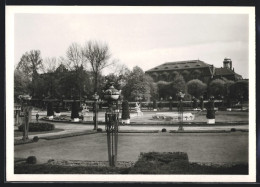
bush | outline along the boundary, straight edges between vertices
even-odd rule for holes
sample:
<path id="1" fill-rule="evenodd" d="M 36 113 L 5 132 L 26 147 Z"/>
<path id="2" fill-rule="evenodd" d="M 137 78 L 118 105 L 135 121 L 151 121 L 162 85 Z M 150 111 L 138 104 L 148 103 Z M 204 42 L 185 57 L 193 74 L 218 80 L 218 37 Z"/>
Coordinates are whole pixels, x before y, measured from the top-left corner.
<path id="1" fill-rule="evenodd" d="M 54 124 L 46 123 L 29 123 L 29 132 L 33 132 L 46 131 L 50 131 L 55 129 L 55 128 Z M 18 127 L 19 131 L 22 131 L 23 133 L 24 129 L 24 125 L 25 124 L 21 125 Z"/>
<path id="2" fill-rule="evenodd" d="M 153 109 L 157 109 L 157 101 L 155 100 L 153 100 Z"/>
<path id="3" fill-rule="evenodd" d="M 56 113 L 60 113 L 60 111 L 59 104 L 57 104 L 55 111 Z"/>
<path id="4" fill-rule="evenodd" d="M 130 119 L 129 109 L 129 105 L 127 100 L 124 100 L 122 103 L 122 117 L 121 117 L 123 120 Z"/>
<path id="5" fill-rule="evenodd" d="M 231 128 L 231 132 L 235 132 L 237 130 L 235 128 Z"/>
<path id="6" fill-rule="evenodd" d="M 167 131 L 164 127 L 162 130 L 162 132 L 166 132 Z"/>
<path id="7" fill-rule="evenodd" d="M 102 128 L 97 128 L 97 132 L 102 132 Z"/>
<path id="8" fill-rule="evenodd" d="M 26 160 L 27 163 L 30 164 L 36 164 L 37 160 L 35 156 L 29 156 Z"/>
<path id="9" fill-rule="evenodd" d="M 138 160 L 135 164 L 131 169 L 129 173 L 132 174 L 171 174 L 176 173 L 180 174 L 183 173 L 187 173 L 189 169 L 189 164 L 188 157 L 187 153 L 179 152 L 173 152 L 164 153 L 166 152 L 161 153 L 157 152 L 151 152 L 147 153 L 141 153 Z"/>
<path id="10" fill-rule="evenodd" d="M 39 139 L 38 136 L 34 136 L 33 139 L 34 142 L 38 142 Z"/>
<path id="11" fill-rule="evenodd" d="M 52 102 L 49 102 L 47 106 L 47 116 L 53 116 L 54 114 Z"/>
<path id="12" fill-rule="evenodd" d="M 72 104 L 72 110 L 71 115 L 71 119 L 78 118 L 79 118 L 79 112 L 78 114 L 79 109 L 77 108 L 79 108 L 77 103 L 76 102 L 75 100 Z"/>

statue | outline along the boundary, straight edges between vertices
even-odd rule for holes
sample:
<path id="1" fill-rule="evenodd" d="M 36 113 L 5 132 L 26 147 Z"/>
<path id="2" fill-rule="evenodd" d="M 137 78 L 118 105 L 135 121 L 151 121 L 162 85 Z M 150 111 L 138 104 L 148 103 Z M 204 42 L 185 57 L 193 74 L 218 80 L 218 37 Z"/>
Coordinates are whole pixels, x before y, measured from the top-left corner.
<path id="1" fill-rule="evenodd" d="M 141 104 L 139 104 L 136 102 L 135 106 L 136 104 L 135 108 L 135 112 L 137 113 L 137 116 L 142 116 L 143 114 L 141 110 Z"/>

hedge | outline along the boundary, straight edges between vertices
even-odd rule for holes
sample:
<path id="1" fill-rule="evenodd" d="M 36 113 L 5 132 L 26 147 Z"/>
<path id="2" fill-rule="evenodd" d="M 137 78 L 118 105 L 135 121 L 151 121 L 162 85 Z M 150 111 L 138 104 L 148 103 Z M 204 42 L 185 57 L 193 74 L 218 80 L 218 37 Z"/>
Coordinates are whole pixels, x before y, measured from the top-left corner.
<path id="1" fill-rule="evenodd" d="M 122 103 L 122 117 L 121 118 L 125 120 L 130 119 L 129 109 L 129 105 L 127 100 L 124 100 Z"/>
<path id="2" fill-rule="evenodd" d="M 187 173 L 189 169 L 189 164 L 188 157 L 187 153 L 179 152 L 161 152 L 163 153 L 157 152 L 151 152 L 147 153 L 141 153 L 138 160 L 135 164 L 130 170 L 129 174 L 174 174 L 172 173 L 178 174 Z"/>
<path id="3" fill-rule="evenodd" d="M 55 129 L 55 128 L 54 124 L 48 123 L 29 123 L 29 132 L 33 132 L 46 131 L 50 131 Z M 21 125 L 18 127 L 19 131 L 22 131 L 23 133 L 24 129 L 24 125 L 25 124 Z"/>

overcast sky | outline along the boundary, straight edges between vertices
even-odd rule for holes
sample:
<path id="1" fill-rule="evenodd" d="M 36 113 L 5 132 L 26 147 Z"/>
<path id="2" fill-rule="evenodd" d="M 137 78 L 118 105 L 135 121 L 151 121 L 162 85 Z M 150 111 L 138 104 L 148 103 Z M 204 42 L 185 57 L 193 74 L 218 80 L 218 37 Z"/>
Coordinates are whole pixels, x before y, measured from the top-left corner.
<path id="1" fill-rule="evenodd" d="M 222 63 L 225 57 L 231 58 L 236 72 L 246 78 L 248 78 L 248 45 L 249 37 L 248 15 L 232 15 L 188 14 L 122 14 L 116 15 L 104 14 L 15 14 L 15 63 L 18 63 L 23 53 L 35 49 L 41 50 L 42 58 L 65 56 L 67 49 L 72 42 L 76 42 L 82 45 L 89 40 L 99 40 L 108 44 L 112 54 L 112 58 L 117 59 L 123 64 L 126 64 L 130 69 L 135 66 L 139 66 L 145 71 L 166 62 L 199 59 L 207 63 L 212 64 L 217 67 L 222 67 Z"/>

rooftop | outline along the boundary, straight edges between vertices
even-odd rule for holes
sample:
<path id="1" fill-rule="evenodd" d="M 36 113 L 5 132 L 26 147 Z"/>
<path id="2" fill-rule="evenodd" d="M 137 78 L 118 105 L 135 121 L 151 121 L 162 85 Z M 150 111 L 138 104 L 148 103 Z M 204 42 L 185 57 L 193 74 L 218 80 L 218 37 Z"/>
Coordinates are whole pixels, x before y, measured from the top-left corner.
<path id="1" fill-rule="evenodd" d="M 211 65 L 199 60 L 189 60 L 187 61 L 181 61 L 171 62 L 167 62 L 161 65 L 155 67 L 147 71 L 148 72 L 158 71 L 167 70 L 173 70 L 184 69 L 199 68 L 203 68 L 211 66 Z"/>

